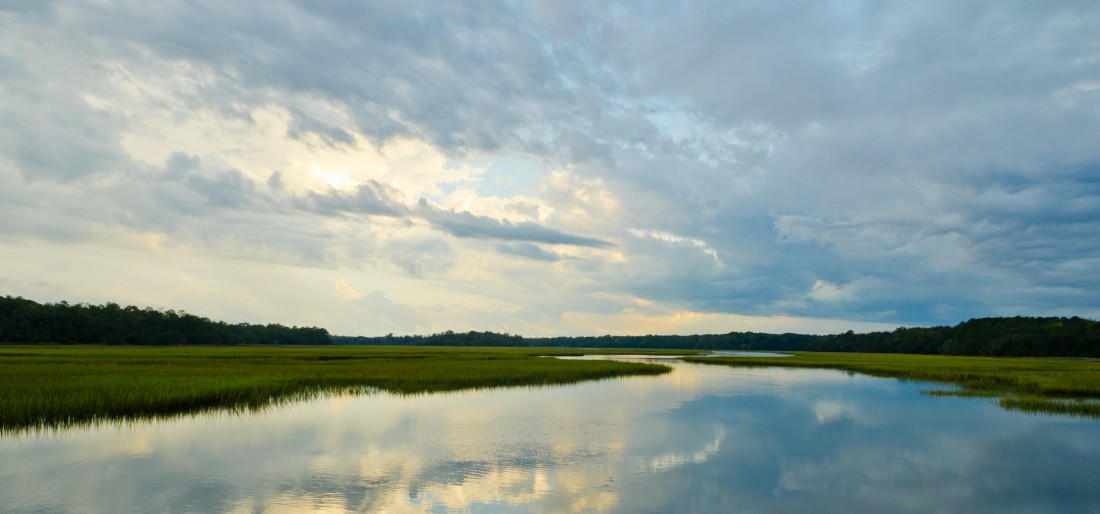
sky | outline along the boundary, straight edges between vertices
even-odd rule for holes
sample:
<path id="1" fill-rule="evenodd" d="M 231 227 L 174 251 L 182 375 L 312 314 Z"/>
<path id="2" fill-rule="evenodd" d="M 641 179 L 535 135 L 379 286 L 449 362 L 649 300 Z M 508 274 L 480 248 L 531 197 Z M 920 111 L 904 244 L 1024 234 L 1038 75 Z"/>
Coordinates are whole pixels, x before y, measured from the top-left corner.
<path id="1" fill-rule="evenodd" d="M 1100 316 L 1100 5 L 1093 1 L 593 1 L 472 2 L 0 0 L 0 293 L 45 302 L 106 303 L 181 310 L 219 320 L 323 327 L 338 335 L 428 334 L 443 331 L 491 330 L 528 336 L 723 333 L 733 331 L 825 333 L 946 325 L 984 316 Z"/>

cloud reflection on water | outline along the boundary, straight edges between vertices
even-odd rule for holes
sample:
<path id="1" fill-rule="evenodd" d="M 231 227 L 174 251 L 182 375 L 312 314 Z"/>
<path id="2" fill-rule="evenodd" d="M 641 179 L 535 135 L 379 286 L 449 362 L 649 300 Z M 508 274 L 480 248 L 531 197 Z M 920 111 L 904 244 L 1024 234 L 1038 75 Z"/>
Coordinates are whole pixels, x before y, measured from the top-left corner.
<path id="1" fill-rule="evenodd" d="M 1007 413 L 985 400 L 920 396 L 922 385 L 821 370 L 739 369 L 683 364 L 669 376 L 609 380 L 562 387 L 484 390 L 405 397 L 383 394 L 324 398 L 253 415 L 210 414 L 144 425 L 92 427 L 44 437 L 0 440 L 0 511 L 343 512 L 698 512 L 819 510 L 855 512 L 1000 511 L 1059 512 L 1099 507 L 1100 442 L 1094 437 L 1098 422 Z"/>

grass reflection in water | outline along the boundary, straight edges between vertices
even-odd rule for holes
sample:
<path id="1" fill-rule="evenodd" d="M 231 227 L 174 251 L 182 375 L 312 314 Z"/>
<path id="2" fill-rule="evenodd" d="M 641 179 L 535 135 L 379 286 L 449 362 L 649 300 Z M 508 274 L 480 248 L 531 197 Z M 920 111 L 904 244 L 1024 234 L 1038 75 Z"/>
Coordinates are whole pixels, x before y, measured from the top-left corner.
<path id="1" fill-rule="evenodd" d="M 104 421 L 162 418 L 217 409 L 254 410 L 329 393 L 357 393 L 372 389 L 407 394 L 478 388 L 559 384 L 629 375 L 660 374 L 671 370 L 666 366 L 643 363 L 546 359 L 542 355 L 580 355 L 576 350 L 510 348 L 333 347 L 52 347 L 28 346 L 0 348 L 0 431 L 54 428 Z"/>
<path id="2" fill-rule="evenodd" d="M 735 366 L 763 366 L 837 369 L 877 376 L 933 382 L 957 386 L 961 389 L 926 391 L 933 396 L 994 397 L 1003 408 L 1026 412 L 1100 418 L 1100 361 L 1076 359 L 941 356 L 933 355 L 834 353 L 791 352 L 795 357 L 774 358 L 768 357 L 687 357 L 686 361 Z"/>

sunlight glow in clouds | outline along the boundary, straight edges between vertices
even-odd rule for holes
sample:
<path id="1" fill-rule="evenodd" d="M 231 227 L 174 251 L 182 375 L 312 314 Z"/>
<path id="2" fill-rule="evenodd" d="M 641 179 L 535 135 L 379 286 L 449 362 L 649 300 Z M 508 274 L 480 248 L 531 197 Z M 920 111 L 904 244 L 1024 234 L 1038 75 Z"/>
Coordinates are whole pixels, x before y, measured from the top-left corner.
<path id="1" fill-rule="evenodd" d="M 0 291 L 42 301 L 106 302 L 181 309 L 218 319 L 317 325 L 339 334 L 423 333 L 450 329 L 507 331 L 527 335 L 757 331 L 832 332 L 955 323 L 971 317 L 1020 314 L 1100 317 L 1100 193 L 1100 60 L 1095 35 L 1100 8 L 1069 2 L 972 6 L 948 2 L 673 2 L 646 6 L 633 3 L 494 2 L 475 8 L 438 4 L 324 5 L 288 0 L 253 5 L 113 0 L 92 4 L 64 1 L 0 4 Z"/>

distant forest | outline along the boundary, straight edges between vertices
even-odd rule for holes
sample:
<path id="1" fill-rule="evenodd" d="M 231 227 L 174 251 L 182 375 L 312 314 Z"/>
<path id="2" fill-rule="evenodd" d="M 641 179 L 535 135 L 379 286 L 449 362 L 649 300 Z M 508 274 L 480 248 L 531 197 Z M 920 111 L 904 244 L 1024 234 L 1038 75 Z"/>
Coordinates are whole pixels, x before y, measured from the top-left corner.
<path id="1" fill-rule="evenodd" d="M 114 303 L 99 305 L 58 303 L 54 304 L 42 304 L 18 297 L 5 296 L 0 299 L 0 343 L 94 344 L 111 345 L 276 345 L 280 344 L 303 345 L 331 344 L 331 339 L 326 329 L 311 327 L 288 327 L 280 325 L 229 324 L 174 310 L 163 311 L 150 308 L 140 309 L 133 306 L 122 307 Z"/>
<path id="2" fill-rule="evenodd" d="M 899 328 L 893 331 L 858 334 L 852 332 L 830 335 L 775 334 L 740 332 L 724 334 L 673 336 L 619 336 L 526 338 L 518 335 L 474 331 L 462 333 L 450 331 L 424 336 L 332 336 L 322 327 L 288 327 L 276 324 L 229 324 L 182 312 L 130 306 L 57 303 L 43 304 L 18 297 L 0 297 L 0 343 L 26 343 L 129 345 L 377 345 L 617 348 L 711 350 L 757 350 L 934 354 L 984 356 L 1083 357 L 1100 358 L 1100 323 L 1077 317 L 1015 317 L 970 319 L 953 327 Z"/>
<path id="3" fill-rule="evenodd" d="M 335 344 L 454 346 L 519 346 L 542 347 L 611 348 L 718 350 L 754 350 L 933 354 L 983 356 L 1083 357 L 1100 357 L 1100 323 L 1077 317 L 1007 317 L 972 319 L 952 327 L 912 328 L 899 328 L 893 331 L 856 334 L 851 331 L 834 335 L 770 334 L 747 332 L 733 332 L 726 334 L 671 336 L 650 335 L 642 336 L 619 336 L 526 338 L 516 335 L 482 332 L 455 333 L 450 331 L 427 336 L 350 337 L 332 336 Z"/>

